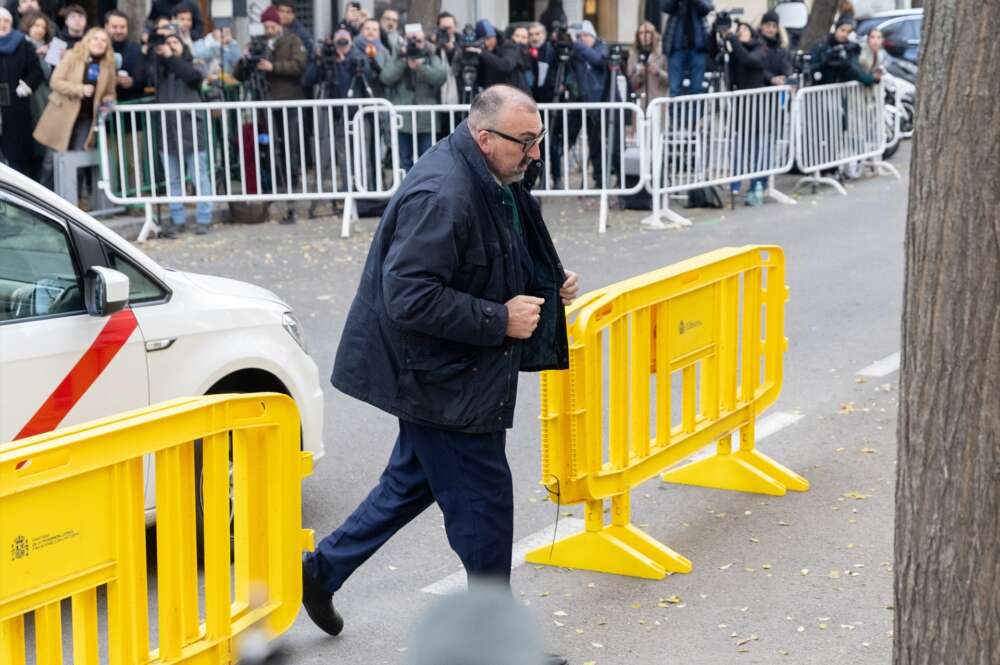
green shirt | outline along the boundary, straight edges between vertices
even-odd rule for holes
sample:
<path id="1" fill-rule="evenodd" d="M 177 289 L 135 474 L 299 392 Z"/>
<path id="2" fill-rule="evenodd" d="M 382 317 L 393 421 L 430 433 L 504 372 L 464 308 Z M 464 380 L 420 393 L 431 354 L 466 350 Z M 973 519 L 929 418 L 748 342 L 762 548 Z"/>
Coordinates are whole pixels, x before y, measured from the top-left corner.
<path id="1" fill-rule="evenodd" d="M 512 224 L 518 235 L 522 237 L 524 235 L 517 204 L 510 185 L 502 185 L 501 188 L 504 205 L 511 210 Z"/>

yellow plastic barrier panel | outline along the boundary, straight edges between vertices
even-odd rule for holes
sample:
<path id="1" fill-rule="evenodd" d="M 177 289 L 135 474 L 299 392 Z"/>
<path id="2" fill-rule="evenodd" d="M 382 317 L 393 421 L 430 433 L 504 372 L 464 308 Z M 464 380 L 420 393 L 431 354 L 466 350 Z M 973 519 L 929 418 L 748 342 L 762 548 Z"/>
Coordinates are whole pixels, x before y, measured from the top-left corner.
<path id="1" fill-rule="evenodd" d="M 779 397 L 782 381 L 782 359 L 788 343 L 783 333 L 786 288 L 783 251 L 777 246 L 748 246 L 740 248 L 725 248 L 620 282 L 581 297 L 567 312 L 570 317 L 570 370 L 541 374 L 542 480 L 552 500 L 564 504 L 585 502 L 585 531 L 529 553 L 528 562 L 657 579 L 669 572 L 690 572 L 691 562 L 630 524 L 630 490 L 660 473 L 667 482 L 775 495 L 808 490 L 808 482 L 754 448 L 754 428 L 757 417 Z M 672 468 L 698 452 L 714 444 L 716 454 Z M 604 500 L 611 498 L 610 525 L 604 522 Z M 738 433 L 739 448 L 732 450 L 732 433 Z"/>
<path id="2" fill-rule="evenodd" d="M 299 416 L 293 400 L 283 395 L 266 393 L 180 399 L 0 446 L 0 664 L 24 665 L 28 659 L 24 617 L 33 612 L 34 663 L 61 665 L 64 641 L 72 643 L 73 665 L 216 664 L 234 663 L 240 635 L 252 627 L 277 635 L 292 625 L 301 603 L 301 552 L 312 549 L 312 531 L 301 529 L 301 479 L 312 471 L 311 453 L 300 452 Z M 145 458 L 148 454 L 155 464 L 156 504 L 155 607 L 150 607 L 144 510 Z M 62 600 L 70 599 L 71 634 L 63 635 Z M 158 645 L 150 645 L 150 612 L 156 612 Z M 200 457 L 201 483 L 196 495 L 196 460 Z M 203 544 L 198 544 L 196 523 L 203 523 Z M 205 564 L 199 577 L 199 555 Z"/>

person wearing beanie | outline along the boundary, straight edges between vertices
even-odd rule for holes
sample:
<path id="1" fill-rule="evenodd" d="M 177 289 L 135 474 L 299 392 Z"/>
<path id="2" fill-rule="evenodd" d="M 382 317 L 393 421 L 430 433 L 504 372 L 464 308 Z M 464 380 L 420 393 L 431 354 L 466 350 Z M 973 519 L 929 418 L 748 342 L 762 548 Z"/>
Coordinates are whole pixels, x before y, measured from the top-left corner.
<path id="1" fill-rule="evenodd" d="M 834 32 L 814 46 L 811 52 L 812 60 L 819 76 L 817 83 L 824 84 L 858 81 L 867 87 L 879 81 L 881 77 L 879 72 L 866 72 L 861 66 L 859 60 L 862 48 L 850 38 L 856 27 L 852 15 L 839 17 Z"/>
<path id="2" fill-rule="evenodd" d="M 762 16 L 760 24 L 759 38 L 764 55 L 764 77 L 767 84 L 776 86 L 785 85 L 788 77 L 793 74 L 793 65 L 791 57 L 787 49 L 787 39 L 781 30 L 779 15 L 772 10 L 767 12 Z"/>
<path id="3" fill-rule="evenodd" d="M 670 16 L 663 34 L 663 50 L 668 59 L 670 96 L 678 96 L 684 94 L 698 94 L 705 91 L 704 77 L 710 40 L 705 18 L 715 9 L 711 0 L 662 0 L 661 5 L 662 11 Z M 684 80 L 690 81 L 688 87 L 684 87 Z"/>
<path id="4" fill-rule="evenodd" d="M 277 6 L 270 5 L 261 12 L 260 20 L 263 25 L 266 42 L 265 56 L 256 60 L 245 56 L 237 65 L 234 76 L 242 82 L 252 79 L 253 68 L 263 73 L 267 82 L 265 100 L 299 100 L 305 97 L 301 82 L 305 72 L 308 58 L 305 47 L 299 37 L 292 32 L 283 30 L 280 13 Z M 271 138 L 277 141 L 276 153 L 284 156 L 286 149 L 290 154 L 291 174 L 284 169 L 278 169 L 278 183 L 271 184 L 286 192 L 290 186 L 294 189 L 300 163 L 298 155 L 299 134 L 298 113 L 289 113 L 287 123 L 281 121 L 271 133 Z M 295 222 L 294 202 L 289 199 L 285 215 L 281 222 L 288 224 Z M 285 158 L 278 163 L 286 163 Z"/>

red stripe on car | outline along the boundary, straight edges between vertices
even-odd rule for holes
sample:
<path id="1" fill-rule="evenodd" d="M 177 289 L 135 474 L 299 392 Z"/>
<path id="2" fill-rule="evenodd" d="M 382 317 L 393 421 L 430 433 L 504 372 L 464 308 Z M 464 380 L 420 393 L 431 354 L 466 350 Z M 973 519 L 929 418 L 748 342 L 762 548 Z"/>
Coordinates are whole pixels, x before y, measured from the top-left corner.
<path id="1" fill-rule="evenodd" d="M 138 325 L 137 321 L 131 309 L 126 308 L 112 315 L 91 345 L 43 404 L 14 438 L 15 440 L 50 431 L 57 427 L 107 367 L 129 338 Z"/>

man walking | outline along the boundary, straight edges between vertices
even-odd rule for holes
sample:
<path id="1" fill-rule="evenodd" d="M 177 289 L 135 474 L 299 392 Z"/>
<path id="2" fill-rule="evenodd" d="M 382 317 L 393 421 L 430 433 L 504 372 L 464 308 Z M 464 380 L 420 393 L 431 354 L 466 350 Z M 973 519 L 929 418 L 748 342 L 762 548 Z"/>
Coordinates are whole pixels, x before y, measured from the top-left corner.
<path id="1" fill-rule="evenodd" d="M 343 629 L 343 620 L 332 605 L 332 594 L 391 536 L 436 501 L 444 514 L 446 534 L 473 584 L 487 580 L 510 584 L 513 525 L 512 479 L 505 452 L 505 430 L 512 426 L 519 371 L 568 368 L 568 351 L 564 308 L 578 295 L 577 275 L 564 270 L 524 177 L 540 155 L 538 146 L 545 134 L 535 101 L 516 88 L 500 85 L 485 90 L 471 105 L 469 117 L 417 162 L 389 204 L 376 232 L 336 356 L 332 385 L 399 418 L 399 436 L 378 485 L 346 521 L 303 560 L 303 605 L 316 625 L 333 636 Z"/>

